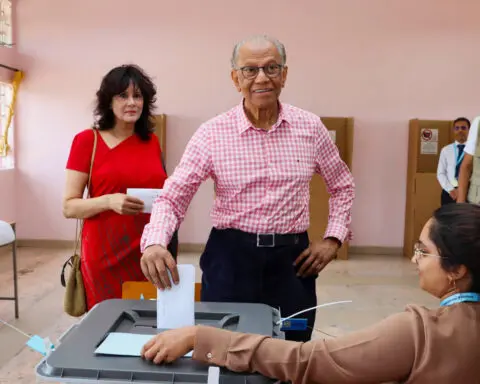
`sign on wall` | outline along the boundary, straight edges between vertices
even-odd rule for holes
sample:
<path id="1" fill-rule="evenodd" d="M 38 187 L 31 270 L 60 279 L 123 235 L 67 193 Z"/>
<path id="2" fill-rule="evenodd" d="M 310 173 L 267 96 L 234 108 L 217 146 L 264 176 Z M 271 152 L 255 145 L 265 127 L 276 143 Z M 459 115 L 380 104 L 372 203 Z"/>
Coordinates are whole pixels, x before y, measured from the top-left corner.
<path id="1" fill-rule="evenodd" d="M 420 136 L 421 134 L 420 150 L 420 154 L 425 155 L 436 155 L 438 152 L 438 129 L 431 129 L 425 128 L 421 129 Z"/>

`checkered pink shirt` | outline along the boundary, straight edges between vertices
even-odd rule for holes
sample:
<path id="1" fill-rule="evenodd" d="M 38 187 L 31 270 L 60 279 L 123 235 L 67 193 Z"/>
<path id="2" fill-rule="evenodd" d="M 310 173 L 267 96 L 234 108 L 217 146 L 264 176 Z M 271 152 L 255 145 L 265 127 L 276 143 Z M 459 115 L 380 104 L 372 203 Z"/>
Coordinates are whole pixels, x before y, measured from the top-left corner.
<path id="1" fill-rule="evenodd" d="M 338 150 L 318 116 L 287 104 L 281 104 L 279 118 L 276 124 L 268 131 L 254 128 L 244 113 L 243 103 L 202 124 L 191 139 L 179 164 L 172 175 L 166 181 L 162 196 L 155 201 L 150 221 L 145 227 L 141 242 L 141 250 L 155 244 L 166 246 L 184 218 L 187 209 L 194 195 L 203 181 L 210 177 L 214 180 L 216 187 L 216 197 L 211 215 L 214 227 L 218 229 L 233 228 L 252 233 L 299 233 L 309 229 L 309 218 L 310 180 L 315 172 L 323 176 L 331 197 L 329 205 L 329 221 L 324 237 L 336 237 L 341 241 L 352 238 L 349 229 L 351 218 L 351 208 L 354 198 L 354 181 L 349 169 L 339 156 Z"/>

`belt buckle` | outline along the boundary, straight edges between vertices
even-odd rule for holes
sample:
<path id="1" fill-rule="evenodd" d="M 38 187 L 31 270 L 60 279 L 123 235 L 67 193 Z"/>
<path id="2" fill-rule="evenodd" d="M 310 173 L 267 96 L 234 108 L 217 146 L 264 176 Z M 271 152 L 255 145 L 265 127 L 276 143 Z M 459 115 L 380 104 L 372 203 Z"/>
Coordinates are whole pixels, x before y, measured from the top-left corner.
<path id="1" fill-rule="evenodd" d="M 273 233 L 257 233 L 257 247 L 275 247 L 275 234 Z M 266 245 L 262 243 L 261 245 L 261 237 L 263 237 L 264 236 L 270 236 L 271 238 L 271 244 L 268 244 Z"/>

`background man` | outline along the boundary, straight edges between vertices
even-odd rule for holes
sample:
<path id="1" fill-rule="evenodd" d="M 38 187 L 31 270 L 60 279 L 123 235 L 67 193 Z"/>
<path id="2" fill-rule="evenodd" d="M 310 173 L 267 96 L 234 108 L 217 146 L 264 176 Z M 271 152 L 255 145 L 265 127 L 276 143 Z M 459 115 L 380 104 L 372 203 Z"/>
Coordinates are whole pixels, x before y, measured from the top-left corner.
<path id="1" fill-rule="evenodd" d="M 441 149 L 437 171 L 437 178 L 442 188 L 441 199 L 441 204 L 443 205 L 456 202 L 458 190 L 458 181 L 460 166 L 464 157 L 464 149 L 470 127 L 470 121 L 464 117 L 460 117 L 454 121 L 453 130 L 455 141 Z"/>
<path id="2" fill-rule="evenodd" d="M 278 100 L 287 78 L 286 54 L 284 45 L 277 40 L 266 36 L 258 36 L 246 40 L 233 47 L 231 77 L 236 88 L 243 96 L 242 102 L 230 110 L 202 124 L 191 139 L 177 168 L 165 184 L 163 194 L 155 203 L 150 222 L 145 228 L 141 244 L 143 255 L 141 264 L 146 277 L 160 288 L 169 287 L 170 283 L 166 270 L 171 270 L 173 281 L 178 282 L 178 273 L 173 259 L 165 247 L 183 219 L 188 206 L 201 183 L 209 177 L 215 181 L 216 195 L 212 213 L 213 227 L 200 261 L 202 272 L 202 301 L 225 302 L 259 302 L 280 309 L 283 317 L 316 305 L 316 276 L 335 256 L 342 243 L 350 237 L 349 227 L 354 193 L 353 178 L 346 165 L 340 158 L 338 150 L 318 116 Z M 331 196 L 329 222 L 324 239 L 310 244 L 307 233 L 309 218 L 310 180 L 315 172 L 323 176 Z M 305 332 L 286 332 L 287 339 L 305 341 L 310 339 L 315 319 L 315 310 L 306 314 L 310 329 Z"/>

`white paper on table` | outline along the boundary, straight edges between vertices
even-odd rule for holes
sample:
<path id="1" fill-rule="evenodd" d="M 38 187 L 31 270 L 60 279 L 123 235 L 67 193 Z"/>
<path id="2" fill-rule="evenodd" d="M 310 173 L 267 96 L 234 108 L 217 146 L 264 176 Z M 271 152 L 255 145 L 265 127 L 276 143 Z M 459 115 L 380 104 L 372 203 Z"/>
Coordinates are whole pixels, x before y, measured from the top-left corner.
<path id="1" fill-rule="evenodd" d="M 126 192 L 127 195 L 138 198 L 144 202 L 144 208 L 143 213 L 151 213 L 153 204 L 156 198 L 162 194 L 163 189 L 157 189 L 135 188 L 128 188 Z"/>
<path id="2" fill-rule="evenodd" d="M 188 326 L 193 326 L 195 323 L 194 302 L 195 292 L 195 266 L 188 264 L 178 264 L 177 268 L 179 275 L 179 282 L 176 286 L 171 279 L 172 289 L 161 290 L 157 289 L 157 329 L 173 329 Z"/>
<path id="3" fill-rule="evenodd" d="M 156 335 L 133 334 L 127 333 L 121 333 L 111 332 L 94 352 L 97 354 L 119 356 L 128 356 L 137 357 L 141 356 L 141 351 L 144 345 Z M 192 357 L 192 351 L 183 356 L 186 357 Z"/>

